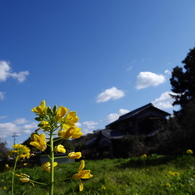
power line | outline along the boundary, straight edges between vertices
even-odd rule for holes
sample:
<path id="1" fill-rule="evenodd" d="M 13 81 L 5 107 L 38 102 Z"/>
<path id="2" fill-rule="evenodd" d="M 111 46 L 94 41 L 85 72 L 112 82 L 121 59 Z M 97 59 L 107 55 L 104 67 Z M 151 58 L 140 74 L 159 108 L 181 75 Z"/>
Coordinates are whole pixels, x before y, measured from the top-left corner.
<path id="1" fill-rule="evenodd" d="M 14 144 L 15 146 L 16 137 L 17 137 L 19 136 L 15 133 L 14 132 L 12 137 L 14 138 Z"/>

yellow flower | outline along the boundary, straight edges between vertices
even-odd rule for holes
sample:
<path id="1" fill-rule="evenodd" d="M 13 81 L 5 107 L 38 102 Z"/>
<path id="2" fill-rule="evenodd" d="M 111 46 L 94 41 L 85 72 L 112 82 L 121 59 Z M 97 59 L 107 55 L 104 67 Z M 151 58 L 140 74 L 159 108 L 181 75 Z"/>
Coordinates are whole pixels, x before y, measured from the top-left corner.
<path id="1" fill-rule="evenodd" d="M 31 179 L 30 181 L 30 176 L 26 174 L 22 173 L 18 174 L 15 175 L 20 178 L 19 180 L 24 183 L 30 182 L 28 183 L 31 183 L 34 187 L 34 183 L 33 183 Z"/>
<path id="2" fill-rule="evenodd" d="M 5 186 L 4 185 L 3 190 L 7 190 L 7 187 Z"/>
<path id="3" fill-rule="evenodd" d="M 82 157 L 82 156 L 81 152 L 72 152 L 68 154 L 68 158 L 71 159 L 78 159 Z"/>
<path id="4" fill-rule="evenodd" d="M 147 156 L 148 155 L 144 154 L 140 157 L 145 158 L 147 158 Z"/>
<path id="5" fill-rule="evenodd" d="M 34 112 L 38 115 L 41 116 L 45 116 L 47 113 L 46 101 L 44 99 L 40 104 L 40 106 L 35 107 L 31 110 Z"/>
<path id="6" fill-rule="evenodd" d="M 9 169 L 9 164 L 5 164 L 5 168 L 8 169 Z"/>
<path id="7" fill-rule="evenodd" d="M 185 152 L 188 154 L 192 155 L 193 153 L 194 152 L 190 149 L 189 149 Z"/>
<path id="8" fill-rule="evenodd" d="M 180 174 L 181 173 L 170 171 L 169 170 L 169 174 L 172 176 L 179 176 Z"/>
<path id="9" fill-rule="evenodd" d="M 106 187 L 104 185 L 100 188 L 103 190 L 106 190 Z"/>
<path id="10" fill-rule="evenodd" d="M 21 154 L 20 153 L 19 158 L 23 159 L 27 158 L 27 159 L 31 157 L 30 153 L 26 153 L 28 154 Z"/>
<path id="11" fill-rule="evenodd" d="M 50 172 L 51 166 L 50 162 L 47 162 L 43 164 L 42 167 L 42 168 L 48 172 Z M 54 162 L 54 167 L 56 167 L 58 163 L 56 162 Z"/>
<path id="12" fill-rule="evenodd" d="M 76 112 L 74 111 L 70 111 L 63 119 L 61 122 L 63 124 L 63 128 L 65 129 L 69 129 L 70 127 L 75 125 L 75 122 L 76 124 L 79 120 L 79 117 L 76 116 Z"/>
<path id="13" fill-rule="evenodd" d="M 32 137 L 30 138 L 34 140 L 30 142 L 30 146 L 31 145 L 35 147 L 41 151 L 44 151 L 47 147 L 45 139 L 45 134 L 43 133 L 39 135 L 39 134 L 34 133 L 30 136 Z"/>
<path id="14" fill-rule="evenodd" d="M 70 127 L 69 129 L 65 130 L 61 130 L 58 132 L 58 136 L 61 137 L 66 140 L 70 138 L 71 139 L 76 139 L 82 136 L 84 134 L 80 131 L 81 129 L 74 126 Z"/>
<path id="15" fill-rule="evenodd" d="M 19 156 L 19 158 L 24 158 L 22 159 L 29 158 L 30 158 L 30 150 L 27 146 L 20 144 L 15 144 L 12 146 L 14 149 L 15 150 L 10 150 L 8 154 L 8 156 L 10 156 L 14 153 L 18 154 Z"/>
<path id="16" fill-rule="evenodd" d="M 27 163 L 25 163 L 22 165 L 26 166 L 29 164 Z"/>
<path id="17" fill-rule="evenodd" d="M 46 130 L 44 131 L 50 130 L 50 126 L 48 121 L 43 121 L 45 120 L 41 121 L 41 122 L 38 126 L 44 130 Z"/>
<path id="18" fill-rule="evenodd" d="M 58 122 L 65 116 L 69 109 L 65 108 L 67 107 L 60 106 L 57 111 L 56 116 L 56 121 Z"/>
<path id="19" fill-rule="evenodd" d="M 30 176 L 26 174 L 22 173 L 18 174 L 15 175 L 20 178 L 20 182 L 21 180 L 24 184 L 25 183 L 29 182 L 30 178 Z"/>
<path id="20" fill-rule="evenodd" d="M 170 183 L 166 183 L 165 186 L 170 187 L 171 187 L 171 184 Z"/>
<path id="21" fill-rule="evenodd" d="M 77 173 L 73 175 L 73 179 L 80 179 L 79 184 L 79 191 L 82 191 L 84 187 L 83 186 L 81 178 L 82 179 L 88 179 L 94 176 L 90 174 L 90 170 L 83 170 L 83 169 L 85 166 L 85 161 L 83 160 L 81 160 L 80 164 L 81 163 L 79 167 L 78 173 Z"/>
<path id="22" fill-rule="evenodd" d="M 64 153 L 66 153 L 66 150 L 63 145 L 59 144 L 59 145 L 54 147 L 55 152 Z"/>

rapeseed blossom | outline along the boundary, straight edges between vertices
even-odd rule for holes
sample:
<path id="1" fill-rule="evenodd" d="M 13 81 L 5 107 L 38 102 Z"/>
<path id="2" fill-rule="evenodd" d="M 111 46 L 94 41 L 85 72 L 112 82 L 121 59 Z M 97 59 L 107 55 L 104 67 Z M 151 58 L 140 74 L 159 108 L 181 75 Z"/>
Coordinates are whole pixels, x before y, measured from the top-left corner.
<path id="1" fill-rule="evenodd" d="M 47 113 L 46 101 L 44 99 L 40 104 L 40 106 L 35 107 L 31 110 L 34 112 L 38 115 L 42 117 L 46 115 Z"/>
<path id="2" fill-rule="evenodd" d="M 79 168 L 78 173 L 77 173 L 73 175 L 73 179 L 79 179 L 79 191 L 83 191 L 83 189 L 84 187 L 81 179 L 88 179 L 94 176 L 90 174 L 90 170 L 83 170 L 83 169 L 85 166 L 85 161 L 83 160 L 81 160 Z"/>
<path id="3" fill-rule="evenodd" d="M 10 150 L 8 154 L 8 156 L 10 156 L 14 153 L 18 155 L 18 157 L 23 159 L 28 158 L 26 159 L 30 158 L 30 150 L 27 146 L 20 144 L 15 144 L 12 146 L 14 149 L 15 150 Z"/>
<path id="4" fill-rule="evenodd" d="M 170 183 L 166 183 L 165 186 L 167 187 L 171 187 L 171 184 Z"/>
<path id="5" fill-rule="evenodd" d="M 65 108 L 67 107 L 60 106 L 57 111 L 56 116 L 56 121 L 59 122 L 60 122 L 60 121 L 67 113 L 69 109 Z"/>
<path id="6" fill-rule="evenodd" d="M 34 140 L 30 142 L 30 146 L 31 145 L 35 147 L 41 151 L 44 151 L 47 147 L 45 135 L 44 133 L 40 134 L 40 135 L 36 133 L 34 133 L 31 135 L 31 139 Z"/>
<path id="7" fill-rule="evenodd" d="M 19 173 L 21 174 L 16 174 L 17 177 L 19 177 L 19 180 L 24 183 L 30 182 L 28 183 L 31 183 L 34 187 L 34 183 L 30 180 L 30 176 L 24 173 Z"/>
<path id="8" fill-rule="evenodd" d="M 59 130 L 58 135 L 60 137 L 64 139 L 64 140 L 71 139 L 75 139 L 80 138 L 83 134 L 81 131 L 81 129 L 76 127 L 77 126 L 73 126 L 68 129 L 66 130 Z"/>
<path id="9" fill-rule="evenodd" d="M 81 152 L 72 152 L 68 154 L 68 158 L 71 159 L 78 159 L 82 157 L 82 156 Z"/>
<path id="10" fill-rule="evenodd" d="M 169 174 L 172 176 L 179 176 L 180 174 L 181 173 L 170 171 L 169 170 Z"/>
<path id="11" fill-rule="evenodd" d="M 193 150 L 189 149 L 185 152 L 188 154 L 192 155 L 193 154 Z"/>
<path id="12" fill-rule="evenodd" d="M 62 153 L 66 153 L 66 150 L 63 145 L 59 144 L 59 145 L 54 147 L 54 151 L 57 152 Z"/>
<path id="13" fill-rule="evenodd" d="M 148 155 L 144 154 L 140 156 L 143 158 L 147 158 L 147 156 Z"/>
<path id="14" fill-rule="evenodd" d="M 45 162 L 42 166 L 42 168 L 48 172 L 50 172 L 51 166 L 50 162 Z M 56 167 L 58 163 L 56 162 L 54 162 L 53 167 Z"/>
<path id="15" fill-rule="evenodd" d="M 106 187 L 103 185 L 101 188 L 101 190 L 106 190 Z"/>

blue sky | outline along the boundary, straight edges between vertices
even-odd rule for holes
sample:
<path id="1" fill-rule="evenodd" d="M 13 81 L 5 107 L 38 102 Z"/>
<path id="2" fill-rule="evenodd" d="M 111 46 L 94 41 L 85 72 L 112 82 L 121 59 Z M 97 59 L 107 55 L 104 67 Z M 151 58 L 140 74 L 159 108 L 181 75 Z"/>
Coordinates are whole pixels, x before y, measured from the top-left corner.
<path id="1" fill-rule="evenodd" d="M 0 130 L 2 141 L 8 142 L 8 148 L 13 144 L 13 133 L 17 133 L 16 143 L 22 143 L 36 128 L 35 114 L 30 109 L 39 105 L 42 100 L 46 100 L 48 106 L 62 105 L 77 113 L 80 119 L 78 125 L 85 134 L 104 127 L 111 122 L 127 112 L 149 103 L 153 103 L 157 107 L 171 113 L 174 108 L 171 106 L 172 100 L 168 95 L 171 90 L 170 79 L 172 69 L 176 66 L 183 66 L 181 62 L 186 56 L 190 48 L 194 48 L 195 20 L 194 8 L 195 1 L 169 0 L 160 1 L 152 0 L 77 0 L 72 1 L 64 0 L 53 1 L 49 0 L 34 1 L 14 0 L 0 0 L 0 43 L 1 47 L 0 54 Z"/>

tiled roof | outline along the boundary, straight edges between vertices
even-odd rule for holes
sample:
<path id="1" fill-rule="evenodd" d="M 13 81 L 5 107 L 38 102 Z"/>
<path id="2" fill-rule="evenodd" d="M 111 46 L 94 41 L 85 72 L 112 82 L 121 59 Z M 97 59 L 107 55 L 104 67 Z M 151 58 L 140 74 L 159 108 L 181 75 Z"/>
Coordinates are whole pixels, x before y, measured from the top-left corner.
<path id="1" fill-rule="evenodd" d="M 126 119 L 129 118 L 133 117 L 133 116 L 137 115 L 143 111 L 151 107 L 152 107 L 161 112 L 166 116 L 170 115 L 170 114 L 164 111 L 157 108 L 151 103 L 147 104 L 139 108 L 132 111 L 121 116 L 115 121 L 107 125 L 108 126 L 110 125 Z"/>

